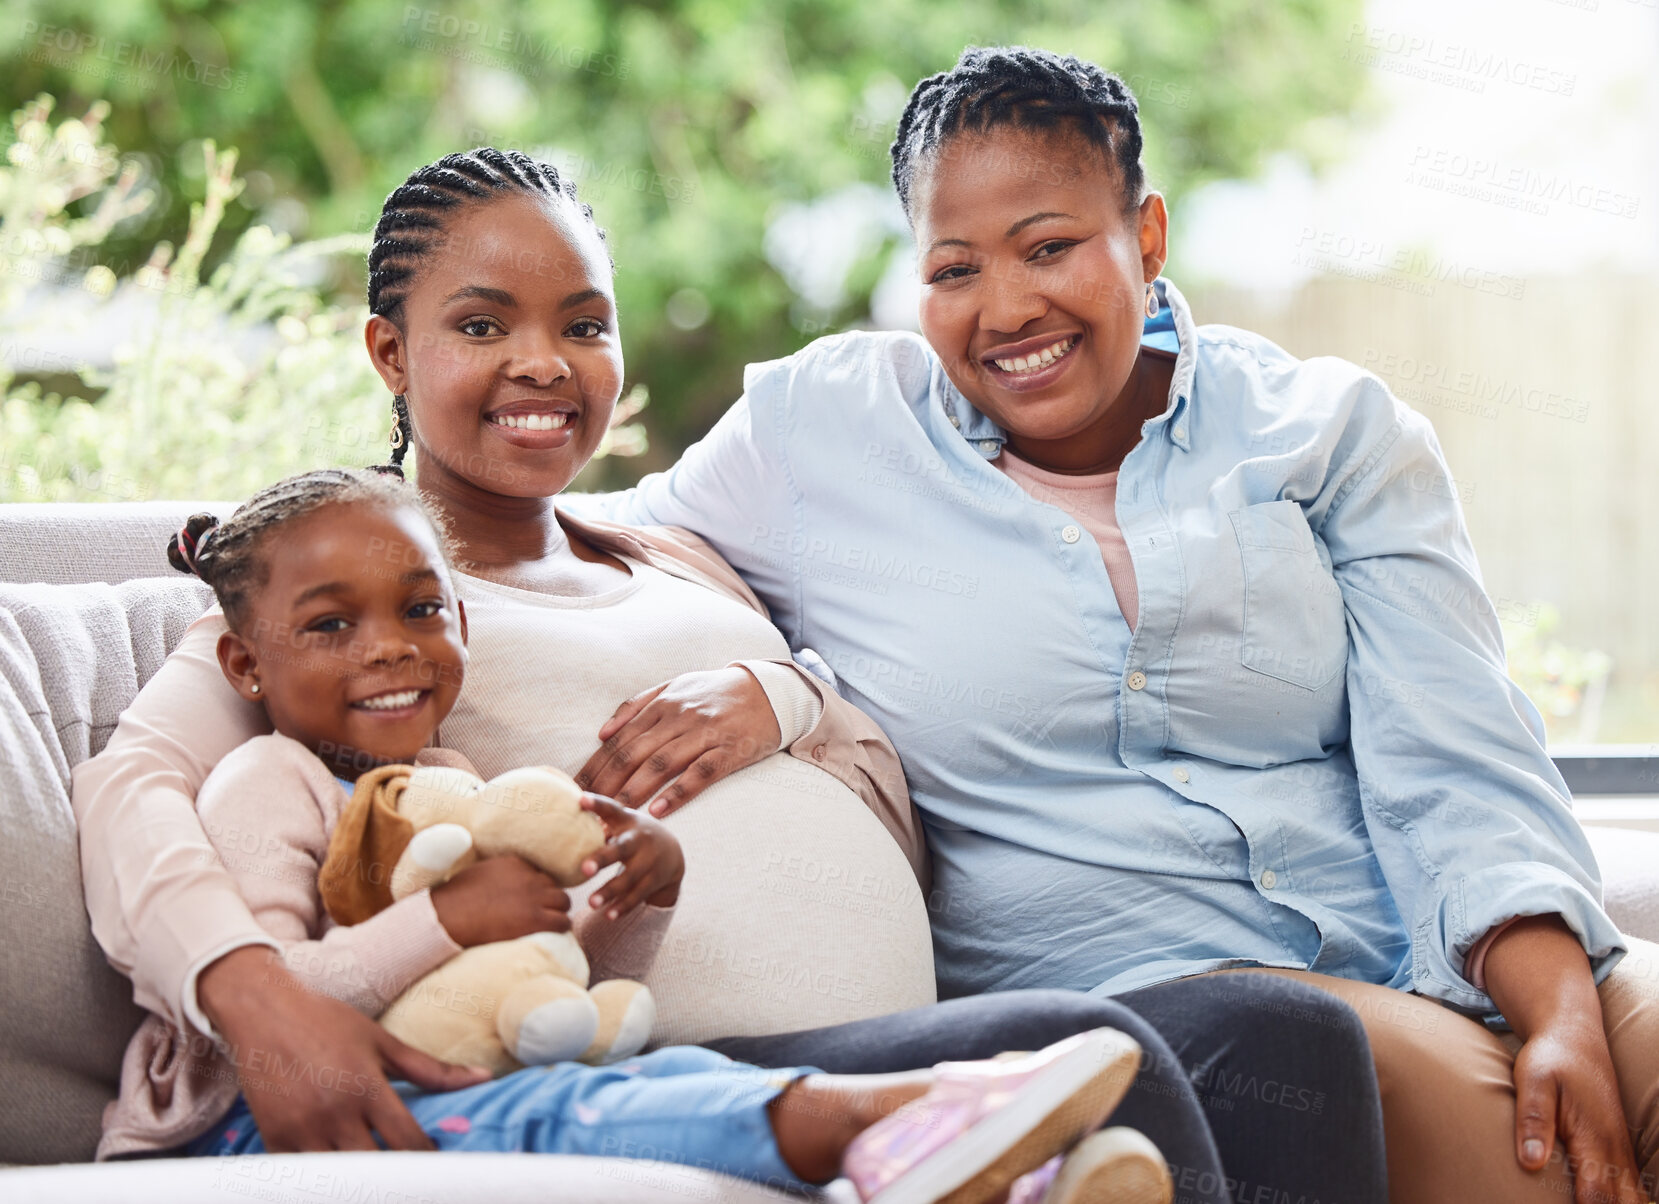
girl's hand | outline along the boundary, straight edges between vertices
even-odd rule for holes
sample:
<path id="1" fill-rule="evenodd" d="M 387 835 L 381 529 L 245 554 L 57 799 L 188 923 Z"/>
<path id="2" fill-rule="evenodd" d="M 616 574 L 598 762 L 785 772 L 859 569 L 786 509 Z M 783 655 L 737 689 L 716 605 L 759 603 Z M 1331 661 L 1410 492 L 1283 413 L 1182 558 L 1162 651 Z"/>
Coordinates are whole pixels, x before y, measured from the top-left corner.
<path id="1" fill-rule="evenodd" d="M 620 861 L 624 868 L 590 897 L 593 908 L 608 908 L 607 917 L 615 920 L 643 902 L 659 907 L 673 906 L 677 901 L 685 861 L 678 841 L 662 824 L 645 815 L 624 808 L 613 801 L 590 793 L 582 796 L 581 807 L 595 814 L 606 825 L 607 843 L 581 865 L 583 872 L 590 877 L 605 866 Z"/>
<path id="2" fill-rule="evenodd" d="M 568 932 L 571 928 L 569 896 L 550 877 L 516 855 L 490 857 L 466 867 L 447 882 L 431 889 L 431 900 L 441 923 L 453 941 L 465 948 L 542 932 Z"/>
<path id="3" fill-rule="evenodd" d="M 637 807 L 662 790 L 662 795 L 648 809 L 659 818 L 683 806 L 708 786 L 778 750 L 783 737 L 770 702 L 756 677 L 741 667 L 687 673 L 626 700 L 598 732 L 602 745 L 575 776 L 582 788 L 613 798 L 625 807 Z"/>
<path id="4" fill-rule="evenodd" d="M 1573 1179 L 1575 1204 L 1645 1204 L 1649 1197 L 1642 1192 L 1633 1149 L 1588 958 L 1560 916 L 1548 915 L 1519 920 L 1499 934 L 1486 954 L 1485 971 L 1488 992 L 1524 1043 L 1514 1063 L 1517 1159 L 1526 1170 L 1539 1171 L 1549 1162 L 1559 1135 Z"/>

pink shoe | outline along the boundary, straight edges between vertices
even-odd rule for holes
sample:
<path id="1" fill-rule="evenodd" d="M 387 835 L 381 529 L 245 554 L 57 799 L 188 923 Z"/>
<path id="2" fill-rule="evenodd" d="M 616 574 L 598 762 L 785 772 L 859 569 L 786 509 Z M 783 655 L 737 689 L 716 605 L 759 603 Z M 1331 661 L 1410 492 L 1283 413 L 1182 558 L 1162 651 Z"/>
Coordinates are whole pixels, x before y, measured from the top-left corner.
<path id="1" fill-rule="evenodd" d="M 932 1089 L 860 1134 L 847 1149 L 842 1168 L 864 1201 L 876 1204 L 979 1204 L 996 1199 L 1015 1180 L 1099 1127 L 1129 1088 L 1140 1065 L 1141 1049 L 1129 1036 L 1104 1027 L 1075 1036 L 1039 1052 L 1010 1060 L 939 1064 Z"/>
<path id="2" fill-rule="evenodd" d="M 1067 1156 L 1051 1158 L 1046 1164 L 1015 1181 L 1005 1204 L 1170 1204 L 1174 1188 L 1165 1163 L 1157 1147 L 1140 1132 L 1121 1126 L 1098 1131 L 1077 1144 Z"/>

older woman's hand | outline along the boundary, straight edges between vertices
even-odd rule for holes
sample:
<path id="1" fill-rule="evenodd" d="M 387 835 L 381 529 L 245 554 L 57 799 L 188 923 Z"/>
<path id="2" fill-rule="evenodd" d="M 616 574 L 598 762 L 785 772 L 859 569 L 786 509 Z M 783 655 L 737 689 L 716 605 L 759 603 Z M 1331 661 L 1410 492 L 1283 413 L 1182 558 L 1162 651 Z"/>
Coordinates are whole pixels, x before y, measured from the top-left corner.
<path id="1" fill-rule="evenodd" d="M 1598 997 L 1586 954 L 1558 915 L 1522 919 L 1499 934 L 1486 955 L 1487 990 L 1524 1043 L 1514 1063 L 1517 1159 L 1527 1170 L 1540 1171 L 1550 1159 L 1559 1135 L 1573 1176 L 1575 1204 L 1644 1204 L 1649 1198 L 1641 1186 Z"/>
<path id="2" fill-rule="evenodd" d="M 636 807 L 663 791 L 648 810 L 658 817 L 672 813 L 714 783 L 778 750 L 783 736 L 771 704 L 759 681 L 745 669 L 735 666 L 722 669 L 690 672 L 628 699 L 599 730 L 600 746 L 575 777 L 583 789 L 612 798 L 625 806 Z"/>

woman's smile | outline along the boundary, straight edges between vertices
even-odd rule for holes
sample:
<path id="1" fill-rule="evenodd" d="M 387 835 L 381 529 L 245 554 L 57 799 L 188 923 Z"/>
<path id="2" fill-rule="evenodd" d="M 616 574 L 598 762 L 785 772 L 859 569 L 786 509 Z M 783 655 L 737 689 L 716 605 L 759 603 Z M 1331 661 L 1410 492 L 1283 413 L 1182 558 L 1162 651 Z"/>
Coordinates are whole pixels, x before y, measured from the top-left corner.
<path id="1" fill-rule="evenodd" d="M 1078 359 L 1073 353 L 1083 339 L 1080 334 L 1070 334 L 1057 338 L 1045 335 L 993 350 L 981 360 L 988 382 L 999 387 L 1020 392 L 1029 392 L 1044 389 L 1058 381 Z"/>
<path id="2" fill-rule="evenodd" d="M 550 449 L 564 447 L 574 437 L 578 414 L 575 408 L 563 403 L 539 403 L 529 404 L 513 403 L 484 415 L 484 424 L 495 434 L 517 447 L 533 449 Z"/>
<path id="3" fill-rule="evenodd" d="M 1144 381 L 1140 350 L 1148 288 L 1164 261 L 1165 229 L 1162 201 L 1153 193 L 1137 206 L 1127 206 L 1116 167 L 1098 150 L 1064 133 L 1000 128 L 956 134 L 949 154 L 929 161 L 915 176 L 911 208 L 924 286 L 919 311 L 921 329 L 964 398 L 1007 432 L 1011 451 L 1055 471 L 1111 470 L 1137 441 L 1147 409 L 1157 403 L 1156 381 Z M 1034 176 L 1028 165 L 1035 146 L 1056 170 Z"/>

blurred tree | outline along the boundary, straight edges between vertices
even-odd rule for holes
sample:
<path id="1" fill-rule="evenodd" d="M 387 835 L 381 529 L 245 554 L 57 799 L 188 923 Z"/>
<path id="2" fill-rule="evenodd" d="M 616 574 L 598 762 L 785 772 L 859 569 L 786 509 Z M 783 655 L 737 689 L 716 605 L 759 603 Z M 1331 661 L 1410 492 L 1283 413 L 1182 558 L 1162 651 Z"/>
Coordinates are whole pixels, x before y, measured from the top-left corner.
<path id="1" fill-rule="evenodd" d="M 206 196 L 201 140 L 239 148 L 248 185 L 230 205 L 208 267 L 255 221 L 300 237 L 367 231 L 385 194 L 412 169 L 446 152 L 482 143 L 525 148 L 570 168 L 612 236 L 630 379 L 650 385 L 653 451 L 641 460 L 609 461 L 613 484 L 670 459 L 738 394 L 744 362 L 786 354 L 818 332 L 863 320 L 892 235 L 856 247 L 845 293 L 826 311 L 803 306 L 764 253 L 764 233 L 781 205 L 815 199 L 862 180 L 886 186 L 886 146 L 910 84 L 951 64 L 965 43 L 1023 42 L 1080 55 L 1120 72 L 1142 100 L 1152 181 L 1175 200 L 1202 179 L 1251 174 L 1265 153 L 1295 145 L 1317 151 L 1311 134 L 1354 110 L 1364 75 L 1340 50 L 1363 0 L 1171 0 L 1157 5 L 1117 0 L 963 0 L 948 6 L 909 0 L 518 0 L 429 4 L 379 0 L 13 0 L 0 27 L 1 97 L 10 110 L 47 91 L 71 114 L 107 99 L 109 140 L 140 155 L 158 204 L 98 244 L 109 265 L 125 276 L 160 235 L 184 228 L 188 207 Z"/>

